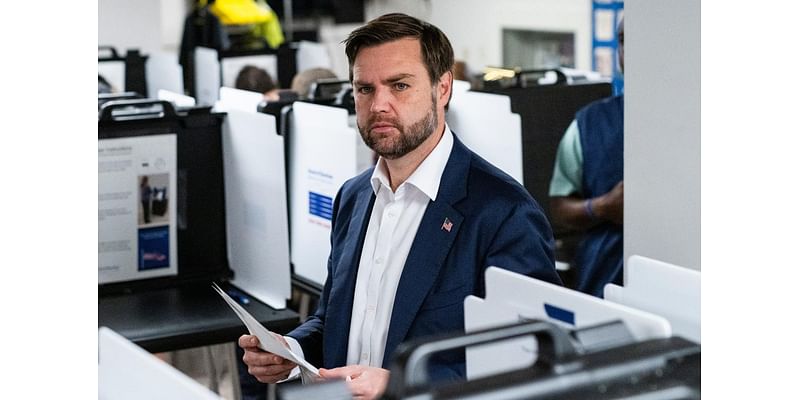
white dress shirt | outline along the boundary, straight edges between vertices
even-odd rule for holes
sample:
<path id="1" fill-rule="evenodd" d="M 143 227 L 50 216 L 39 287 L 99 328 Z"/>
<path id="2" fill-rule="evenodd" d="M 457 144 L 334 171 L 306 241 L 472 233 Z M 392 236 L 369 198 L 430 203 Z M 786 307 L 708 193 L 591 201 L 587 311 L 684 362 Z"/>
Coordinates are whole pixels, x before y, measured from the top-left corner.
<path id="1" fill-rule="evenodd" d="M 347 365 L 357 364 L 381 367 L 397 288 L 405 263 L 420 223 L 430 201 L 435 201 L 443 172 L 453 146 L 453 136 L 446 125 L 444 133 L 438 144 L 411 175 L 392 193 L 385 162 L 381 157 L 373 173 L 371 183 L 376 196 L 362 250 L 356 282 L 348 345 Z"/>
<path id="2" fill-rule="evenodd" d="M 430 201 L 435 201 L 443 173 L 452 149 L 454 140 L 449 127 L 445 125 L 444 134 L 437 145 L 405 182 L 392 192 L 384 159 L 380 158 L 372 174 L 371 182 L 376 198 L 370 217 L 359 264 L 354 296 L 348 345 L 347 365 L 357 364 L 381 367 L 397 288 L 406 260 L 420 223 Z M 297 341 L 287 336 L 287 340 L 292 351 L 301 356 L 303 352 Z M 296 367 L 288 379 L 295 378 L 300 370 Z"/>

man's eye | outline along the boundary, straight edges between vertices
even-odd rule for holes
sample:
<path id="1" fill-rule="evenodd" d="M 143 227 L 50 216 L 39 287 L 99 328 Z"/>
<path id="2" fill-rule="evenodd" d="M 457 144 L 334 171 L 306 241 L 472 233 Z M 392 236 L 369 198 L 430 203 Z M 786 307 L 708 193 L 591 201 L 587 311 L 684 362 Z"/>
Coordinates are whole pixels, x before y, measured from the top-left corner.
<path id="1" fill-rule="evenodd" d="M 400 82 L 399 82 L 395 84 L 395 88 L 398 90 L 404 90 L 408 88 L 409 86 L 408 84 Z"/>
<path id="2" fill-rule="evenodd" d="M 372 88 L 370 87 L 360 87 L 359 86 L 358 91 L 360 94 L 368 94 L 372 92 Z"/>

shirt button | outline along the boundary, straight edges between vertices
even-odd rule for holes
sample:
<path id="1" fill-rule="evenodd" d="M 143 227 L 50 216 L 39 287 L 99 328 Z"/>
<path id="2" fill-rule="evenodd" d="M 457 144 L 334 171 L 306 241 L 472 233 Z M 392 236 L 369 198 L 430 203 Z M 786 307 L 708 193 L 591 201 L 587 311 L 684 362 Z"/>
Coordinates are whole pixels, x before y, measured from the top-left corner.
<path id="1" fill-rule="evenodd" d="M 363 360 L 367 360 L 368 358 L 368 353 L 362 353 L 361 355 L 361 359 Z"/>
<path id="2" fill-rule="evenodd" d="M 381 264 L 383 260 L 382 258 L 377 258 L 375 261 L 376 264 Z"/>
<path id="3" fill-rule="evenodd" d="M 394 218 L 395 217 L 395 213 L 393 212 L 389 212 L 388 215 L 390 218 Z"/>

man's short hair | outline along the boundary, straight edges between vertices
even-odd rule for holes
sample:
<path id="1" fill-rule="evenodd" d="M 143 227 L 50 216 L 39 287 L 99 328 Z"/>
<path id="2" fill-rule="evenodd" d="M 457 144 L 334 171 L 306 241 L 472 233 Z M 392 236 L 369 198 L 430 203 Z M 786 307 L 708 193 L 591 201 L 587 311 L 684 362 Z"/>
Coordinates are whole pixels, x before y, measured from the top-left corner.
<path id="1" fill-rule="evenodd" d="M 251 65 L 246 65 L 239 72 L 235 81 L 235 88 L 238 89 L 256 92 L 263 94 L 277 88 L 268 72 L 261 68 Z"/>
<path id="2" fill-rule="evenodd" d="M 344 42 L 349 63 L 349 79 L 353 81 L 353 66 L 358 52 L 363 48 L 378 45 L 405 38 L 417 38 L 420 43 L 423 62 L 426 66 L 433 85 L 446 72 L 452 70 L 454 63 L 454 53 L 450 42 L 443 32 L 433 25 L 419 19 L 400 13 L 391 13 L 379 17 L 370 21 L 365 25 L 353 31 Z"/>

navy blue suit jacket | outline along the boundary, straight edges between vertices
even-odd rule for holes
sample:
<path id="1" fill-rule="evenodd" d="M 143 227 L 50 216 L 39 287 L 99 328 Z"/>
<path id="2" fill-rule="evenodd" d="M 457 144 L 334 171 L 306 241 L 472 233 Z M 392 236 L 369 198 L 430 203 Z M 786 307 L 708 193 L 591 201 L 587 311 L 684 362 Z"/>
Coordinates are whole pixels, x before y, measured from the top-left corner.
<path id="1" fill-rule="evenodd" d="M 562 284 L 554 268 L 553 238 L 551 228 L 540 207 L 523 187 L 509 176 L 478 156 L 455 138 L 454 144 L 442 176 L 437 199 L 428 204 L 413 242 L 398 285 L 386 343 L 383 367 L 388 368 L 393 353 L 401 342 L 431 335 L 464 331 L 464 298 L 469 295 L 484 296 L 484 270 L 491 265 L 501 267 L 553 283 Z M 337 195 L 334 205 L 328 274 L 316 313 L 288 335 L 299 341 L 307 359 L 313 364 L 329 368 L 344 366 L 346 362 L 353 298 L 361 252 L 375 197 L 370 181 L 372 168 L 345 183 Z M 434 380 L 465 376 L 463 351 L 449 358 L 440 357 L 429 370 Z M 453 223 L 450 232 L 442 228 L 445 218 Z"/>

